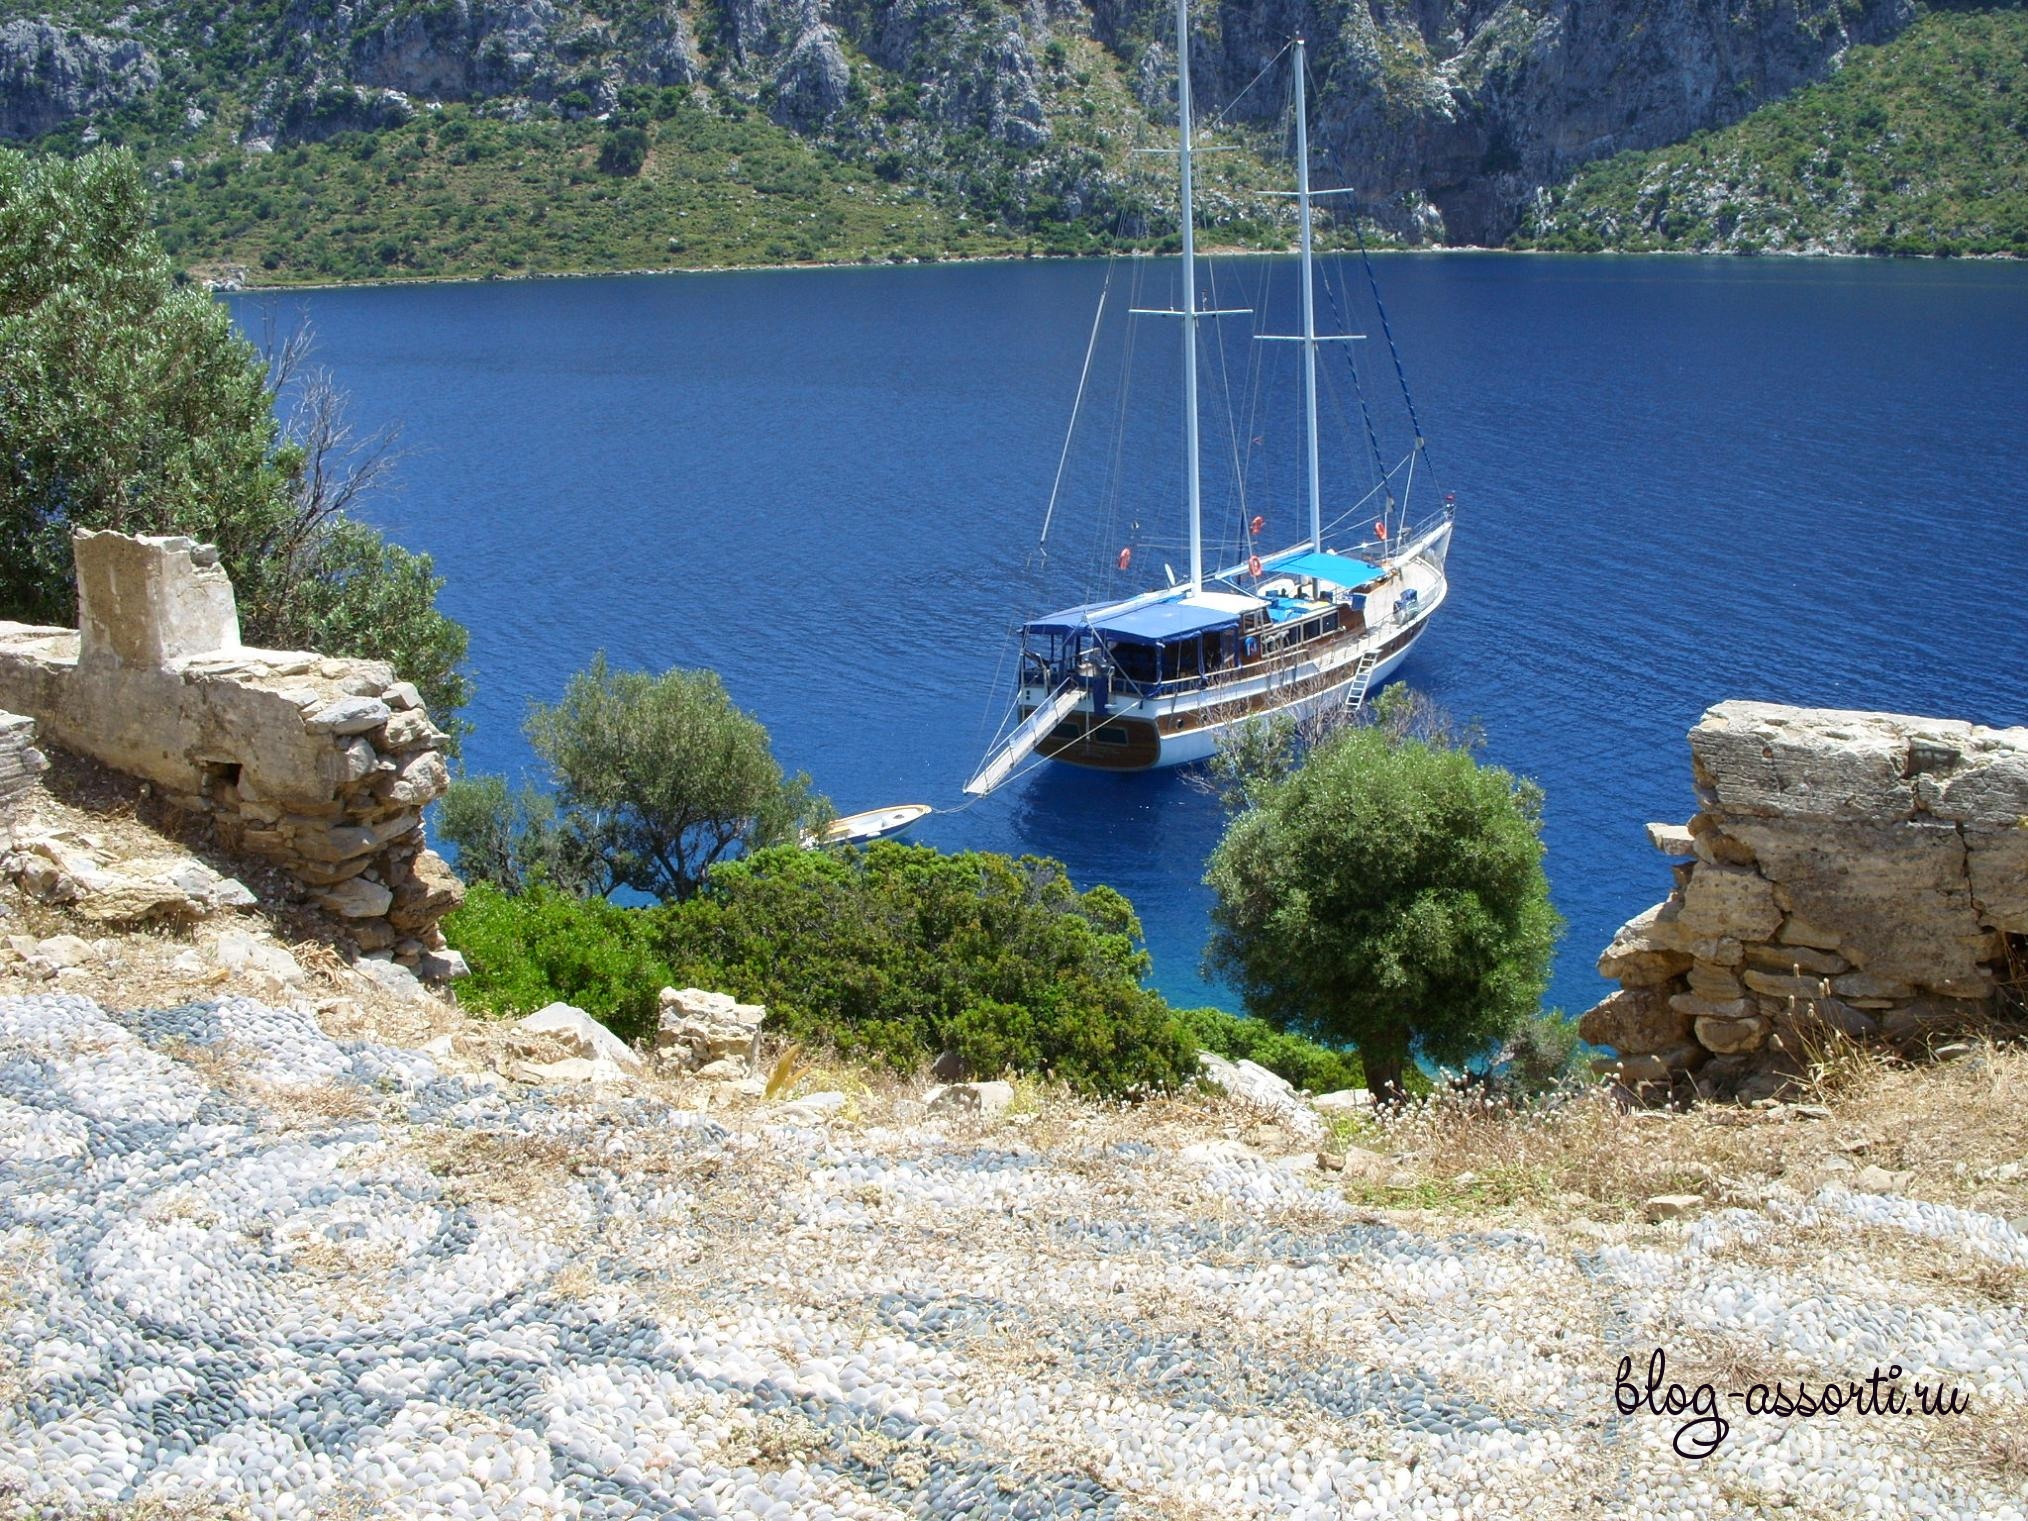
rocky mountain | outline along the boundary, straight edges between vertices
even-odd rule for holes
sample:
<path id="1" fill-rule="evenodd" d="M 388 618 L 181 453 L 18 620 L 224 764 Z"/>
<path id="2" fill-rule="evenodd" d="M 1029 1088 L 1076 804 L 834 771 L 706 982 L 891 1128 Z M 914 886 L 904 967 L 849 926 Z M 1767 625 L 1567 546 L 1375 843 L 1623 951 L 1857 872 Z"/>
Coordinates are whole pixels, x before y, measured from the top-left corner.
<path id="1" fill-rule="evenodd" d="M 620 111 L 627 90 L 678 88 L 719 109 L 754 109 L 835 159 L 876 167 L 883 178 L 968 203 L 1011 226 L 1147 220 L 1126 185 L 1125 136 L 1153 137 L 1173 95 L 1173 14 L 1161 0 L 626 0 L 234 0 L 212 7 L 102 0 L 0 2 L 0 137 L 73 145 L 97 138 L 137 141 L 182 158 L 267 149 L 396 126 L 432 103 L 461 102 L 508 119 L 590 120 Z M 1318 174 L 1353 187 L 1367 223 L 1405 242 L 1504 243 L 1542 193 L 1594 158 L 1671 143 L 1734 120 L 1836 70 L 1849 46 L 1891 38 L 1914 19 L 1914 0 L 1224 0 L 1196 7 L 1193 74 L 1206 119 L 1222 115 L 1258 157 L 1274 157 L 1288 88 L 1284 43 L 1299 33 L 1311 39 Z M 1108 119 L 1115 97 L 1133 108 L 1131 124 Z"/>

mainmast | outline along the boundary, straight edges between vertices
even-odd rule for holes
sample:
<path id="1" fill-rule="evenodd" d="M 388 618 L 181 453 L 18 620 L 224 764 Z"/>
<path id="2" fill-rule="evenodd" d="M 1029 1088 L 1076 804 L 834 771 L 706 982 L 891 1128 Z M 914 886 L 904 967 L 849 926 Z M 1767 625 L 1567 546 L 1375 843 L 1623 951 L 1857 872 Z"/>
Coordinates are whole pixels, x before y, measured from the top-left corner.
<path id="1" fill-rule="evenodd" d="M 1184 404 L 1190 588 L 1193 593 L 1202 590 L 1201 499 L 1197 364 L 1197 308 L 1192 177 L 1192 125 L 1188 0 L 1177 0 L 1177 57 L 1183 299 L 1182 303 Z"/>
<path id="2" fill-rule="evenodd" d="M 1300 244 L 1302 287 L 1302 326 L 1307 456 L 1307 481 L 1311 547 L 1314 551 L 1323 549 L 1316 371 L 1317 337 L 1315 328 L 1311 197 L 1307 124 L 1305 41 L 1298 37 L 1294 43 L 1295 93 L 1299 172 Z"/>

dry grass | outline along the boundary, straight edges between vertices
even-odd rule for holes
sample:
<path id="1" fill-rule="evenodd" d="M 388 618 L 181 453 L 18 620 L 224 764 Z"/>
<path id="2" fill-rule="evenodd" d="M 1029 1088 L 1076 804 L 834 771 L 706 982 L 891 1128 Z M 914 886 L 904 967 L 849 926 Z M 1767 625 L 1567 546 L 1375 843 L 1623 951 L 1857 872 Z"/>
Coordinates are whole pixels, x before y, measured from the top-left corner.
<path id="1" fill-rule="evenodd" d="M 1956 1060 L 1918 1065 L 1846 1045 L 1820 1053 L 1799 1102 L 1751 1109 L 1709 1104 L 1685 1112 L 1620 1110 L 1602 1090 L 1590 1090 L 1554 1107 L 1512 1107 L 1450 1092 L 1341 1128 L 1352 1143 L 1394 1157 L 1414 1182 L 1401 1188 L 1358 1177 L 1347 1180 L 1350 1196 L 1372 1205 L 1459 1213 L 1520 1212 L 1629 1214 L 1657 1194 L 1697 1194 L 1713 1204 L 1757 1204 L 1772 1196 L 1850 1179 L 1853 1165 L 1912 1172 L 1906 1193 L 2009 1215 L 2028 1213 L 2028 1046 L 1981 1043 Z"/>

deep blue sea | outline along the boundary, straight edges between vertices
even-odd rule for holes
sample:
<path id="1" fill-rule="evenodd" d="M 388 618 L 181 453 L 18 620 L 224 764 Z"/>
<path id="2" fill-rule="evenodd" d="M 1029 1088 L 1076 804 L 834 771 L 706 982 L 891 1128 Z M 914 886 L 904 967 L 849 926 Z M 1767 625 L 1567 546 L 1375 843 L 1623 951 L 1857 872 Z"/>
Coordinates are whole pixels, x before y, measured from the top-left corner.
<path id="1" fill-rule="evenodd" d="M 469 767 L 518 773 L 531 763 L 519 721 L 602 648 L 618 664 L 712 666 L 843 812 L 906 800 L 951 807 L 1006 703 L 1012 624 L 1105 591 L 1118 548 L 1135 547 L 1134 578 L 1183 561 L 1174 327 L 1122 309 L 1174 300 L 1174 269 L 1145 259 L 1117 264 L 1045 559 L 1035 552 L 1108 265 L 1092 262 L 791 271 L 334 291 L 234 299 L 246 326 L 305 313 L 362 426 L 403 426 L 399 489 L 370 501 L 364 514 L 441 567 L 447 611 L 470 626 L 477 687 Z M 1578 1011 L 1606 990 L 1592 964 L 1613 930 L 1670 885 L 1641 825 L 1694 811 L 1685 732 L 1705 707 L 1730 696 L 2028 722 L 2028 269 L 1995 264 L 1463 255 L 1377 257 L 1379 283 L 1441 490 L 1459 500 L 1450 601 L 1401 674 L 1484 732 L 1486 756 L 1542 784 L 1553 895 L 1568 923 L 1550 999 Z M 925 820 L 921 841 L 1061 857 L 1081 884 L 1112 883 L 1140 910 L 1161 990 L 1179 1002 L 1222 1001 L 1198 973 L 1208 899 L 1199 879 L 1222 822 L 1215 802 L 1173 773 L 1119 779 L 1048 766 L 974 807 Z M 1206 524 L 1215 537 L 1257 511 L 1277 543 L 1300 533 L 1292 345 L 1251 345 L 1243 319 L 1227 319 L 1205 349 Z M 1385 462 L 1401 458 L 1409 436 L 1391 359 L 1357 263 L 1343 261 L 1319 324 L 1343 318 L 1370 340 L 1326 355 L 1327 512 L 1353 511 L 1375 477 L 1357 397 L 1367 395 Z M 1209 271 L 1206 292 L 1291 331 L 1293 261 L 1236 260 Z"/>

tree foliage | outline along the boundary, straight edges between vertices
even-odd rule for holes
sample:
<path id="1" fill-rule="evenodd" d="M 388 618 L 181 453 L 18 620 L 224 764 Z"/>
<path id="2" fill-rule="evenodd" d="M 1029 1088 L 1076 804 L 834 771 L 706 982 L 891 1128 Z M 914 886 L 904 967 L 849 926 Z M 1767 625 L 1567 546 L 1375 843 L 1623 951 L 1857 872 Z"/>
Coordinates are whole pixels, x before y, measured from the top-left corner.
<path id="1" fill-rule="evenodd" d="M 602 653 L 570 682 L 559 704 L 533 706 L 524 730 L 555 784 L 554 799 L 510 789 L 497 777 L 459 781 L 446 799 L 443 827 L 468 875 L 515 890 L 538 880 L 580 894 L 603 896 L 624 888 L 669 901 L 694 894 L 709 868 L 740 853 L 787 842 L 829 821 L 829 805 L 812 793 L 807 775 L 783 776 L 763 725 L 735 705 L 713 671 L 672 669 L 659 675 L 611 669 Z"/>
<path id="2" fill-rule="evenodd" d="M 227 310 L 204 292 L 177 283 L 147 222 L 147 206 L 134 160 L 125 153 L 95 153 L 73 162 L 0 150 L 0 616 L 31 622 L 71 623 L 76 616 L 69 534 L 75 528 L 185 534 L 216 545 L 238 591 L 243 633 L 251 644 L 386 659 L 421 689 L 440 725 L 455 731 L 455 712 L 468 698 L 465 631 L 435 609 L 440 582 L 429 560 L 386 542 L 342 510 L 378 469 L 377 457 L 355 460 L 329 383 L 311 378 L 298 431 L 277 424 L 275 380 L 253 347 L 234 332 Z"/>
<path id="3" fill-rule="evenodd" d="M 1542 861 L 1538 788 L 1475 760 L 1466 746 L 1402 733 L 1383 724 L 1348 729 L 1326 740 L 1283 774 L 1255 779 L 1210 861 L 1206 879 L 1216 895 L 1207 965 L 1242 991 L 1248 1010 L 1278 1027 L 1328 1044 L 1356 1044 L 1374 1092 L 1398 1093 L 1412 1048 L 1441 1063 L 1460 1065 L 1523 1025 L 1538 1009 L 1560 920 L 1550 905 Z"/>

